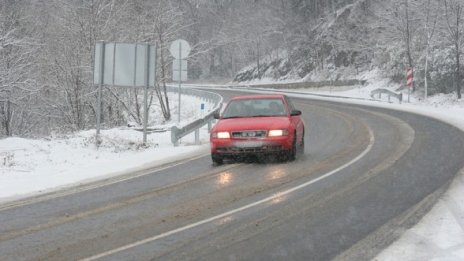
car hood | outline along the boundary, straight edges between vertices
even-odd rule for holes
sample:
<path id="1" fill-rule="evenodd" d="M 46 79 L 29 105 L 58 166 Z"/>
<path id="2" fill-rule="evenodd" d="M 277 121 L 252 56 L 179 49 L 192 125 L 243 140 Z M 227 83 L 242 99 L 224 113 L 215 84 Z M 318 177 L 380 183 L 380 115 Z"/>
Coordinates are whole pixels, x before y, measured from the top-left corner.
<path id="1" fill-rule="evenodd" d="M 287 129 L 290 124 L 289 118 L 285 117 L 252 117 L 250 118 L 242 118 L 222 119 L 215 125 L 214 131 L 229 131 L 250 130 L 259 130 L 282 129 Z"/>

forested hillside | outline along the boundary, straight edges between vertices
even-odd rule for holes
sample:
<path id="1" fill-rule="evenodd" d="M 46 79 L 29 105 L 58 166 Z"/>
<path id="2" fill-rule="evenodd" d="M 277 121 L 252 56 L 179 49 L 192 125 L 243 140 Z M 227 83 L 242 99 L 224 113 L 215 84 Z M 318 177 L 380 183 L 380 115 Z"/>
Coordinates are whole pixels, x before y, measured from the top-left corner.
<path id="1" fill-rule="evenodd" d="M 240 71 L 235 77 L 235 81 L 246 81 L 267 78 L 282 80 L 290 79 L 308 81 L 348 79 L 355 79 L 360 72 L 377 68 L 387 77 L 398 82 L 405 82 L 405 75 L 408 67 L 414 68 L 415 92 L 424 92 L 424 85 L 427 84 L 428 94 L 456 92 L 457 96 L 461 98 L 462 71 L 460 64 L 464 34 L 463 14 L 464 0 L 392 0 L 388 1 L 376 0 L 359 0 L 352 3 L 341 1 L 334 9 L 329 5 L 321 7 L 324 11 L 311 12 L 311 6 L 304 5 L 305 1 L 299 1 L 300 8 L 294 13 L 300 20 L 297 26 L 289 26 L 289 35 L 293 36 L 291 45 L 267 52 L 260 62 L 256 62 Z"/>
<path id="2" fill-rule="evenodd" d="M 379 68 L 385 76 L 397 81 L 404 81 L 405 68 L 414 67 L 416 92 L 423 92 L 426 78 L 429 93 L 455 91 L 459 98 L 462 79 L 461 59 L 464 29 L 464 0 L 201 0 L 21 0 L 0 0 L 0 136 L 35 136 L 93 128 L 96 120 L 96 89 L 92 82 L 94 46 L 97 41 L 156 43 L 158 48 L 157 87 L 160 91 L 170 79 L 171 57 L 168 51 L 170 43 L 177 38 L 184 38 L 193 48 L 189 58 L 189 78 L 195 80 L 224 80 L 246 81 L 267 78 L 277 80 L 312 81 L 322 77 L 355 79 L 360 72 Z M 140 90 L 130 89 L 105 88 L 103 121 L 106 126 L 117 126 L 129 121 L 141 122 L 141 103 L 138 97 Z M 162 99 L 163 92 L 152 92 L 152 99 Z M 169 112 L 160 117 L 170 118 Z"/>

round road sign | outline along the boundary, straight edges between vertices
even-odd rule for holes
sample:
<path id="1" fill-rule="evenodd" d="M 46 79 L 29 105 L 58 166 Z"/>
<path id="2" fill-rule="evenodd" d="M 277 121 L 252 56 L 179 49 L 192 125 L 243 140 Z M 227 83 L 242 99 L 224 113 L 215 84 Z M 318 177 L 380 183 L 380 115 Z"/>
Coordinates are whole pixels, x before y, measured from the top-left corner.
<path id="1" fill-rule="evenodd" d="M 186 41 L 182 39 L 177 39 L 171 44 L 170 48 L 170 52 L 173 57 L 177 59 L 183 59 L 187 58 L 191 50 L 191 48 L 187 41 Z"/>

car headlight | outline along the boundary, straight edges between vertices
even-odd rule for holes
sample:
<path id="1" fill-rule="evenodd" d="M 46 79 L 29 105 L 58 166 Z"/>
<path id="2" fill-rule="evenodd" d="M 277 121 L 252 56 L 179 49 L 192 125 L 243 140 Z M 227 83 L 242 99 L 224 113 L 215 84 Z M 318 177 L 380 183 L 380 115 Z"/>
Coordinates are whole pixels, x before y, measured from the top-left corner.
<path id="1" fill-rule="evenodd" d="M 271 137 L 285 136 L 288 135 L 288 130 L 271 130 L 268 132 L 268 136 Z"/>
<path id="2" fill-rule="evenodd" d="M 213 138 L 222 139 L 229 139 L 230 137 L 230 136 L 229 132 L 214 132 L 213 134 Z"/>

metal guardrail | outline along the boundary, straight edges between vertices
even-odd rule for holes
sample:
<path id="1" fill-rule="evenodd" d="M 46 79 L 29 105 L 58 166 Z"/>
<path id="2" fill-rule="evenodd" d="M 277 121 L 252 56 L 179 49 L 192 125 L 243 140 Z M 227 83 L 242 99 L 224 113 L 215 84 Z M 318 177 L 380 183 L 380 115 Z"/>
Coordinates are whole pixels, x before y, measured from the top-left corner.
<path id="1" fill-rule="evenodd" d="M 396 93 L 387 89 L 384 89 L 380 88 L 372 91 L 371 92 L 370 96 L 374 99 L 375 99 L 374 95 L 378 94 L 378 99 L 381 99 L 382 94 L 387 94 L 388 96 L 388 102 L 392 102 L 390 100 L 391 97 L 398 99 L 399 103 L 402 103 L 403 95 L 402 93 Z"/>
<path id="2" fill-rule="evenodd" d="M 256 88 L 266 88 L 287 89 L 291 89 L 314 88 L 319 88 L 327 86 L 337 87 L 346 86 L 361 85 L 365 85 L 366 81 L 364 80 L 359 80 L 353 79 L 351 80 L 338 80 L 330 81 L 308 82 L 285 83 L 260 84 L 255 84 L 251 85 L 251 87 Z"/>
<path id="3" fill-rule="evenodd" d="M 191 88 L 182 88 L 182 94 L 196 96 L 208 102 L 213 104 L 213 109 L 206 115 L 203 118 L 197 119 L 190 123 L 182 127 L 174 126 L 171 129 L 171 141 L 175 147 L 176 145 L 177 147 L 179 139 L 195 131 L 195 143 L 199 145 L 199 129 L 208 123 L 208 132 L 211 128 L 212 122 L 214 119 L 214 114 L 220 112 L 222 106 L 223 100 L 222 96 L 215 93 L 200 90 Z M 172 92 L 178 92 L 178 87 L 167 86 L 167 91 Z"/>

